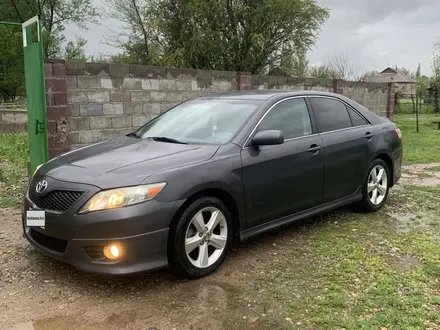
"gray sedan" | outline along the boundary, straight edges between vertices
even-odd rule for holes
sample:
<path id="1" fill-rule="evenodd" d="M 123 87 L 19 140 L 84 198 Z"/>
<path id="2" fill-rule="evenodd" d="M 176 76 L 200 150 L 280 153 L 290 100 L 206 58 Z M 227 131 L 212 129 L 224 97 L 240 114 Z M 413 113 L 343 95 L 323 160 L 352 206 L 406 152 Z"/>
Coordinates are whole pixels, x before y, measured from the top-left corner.
<path id="1" fill-rule="evenodd" d="M 99 143 L 61 155 L 40 166 L 34 174 L 25 193 L 23 211 L 23 232 L 29 242 L 41 252 L 88 272 L 111 274 L 130 274 L 168 267 L 175 275 L 197 278 L 213 273 L 223 262 L 232 244 L 301 219 L 345 205 L 354 203 L 365 211 L 378 211 L 386 202 L 390 189 L 400 179 L 402 154 L 401 133 L 394 123 L 378 116 L 354 101 L 337 94 L 318 92 L 286 92 L 273 91 L 227 93 L 201 97 L 184 102 L 167 111 L 126 136 Z"/>

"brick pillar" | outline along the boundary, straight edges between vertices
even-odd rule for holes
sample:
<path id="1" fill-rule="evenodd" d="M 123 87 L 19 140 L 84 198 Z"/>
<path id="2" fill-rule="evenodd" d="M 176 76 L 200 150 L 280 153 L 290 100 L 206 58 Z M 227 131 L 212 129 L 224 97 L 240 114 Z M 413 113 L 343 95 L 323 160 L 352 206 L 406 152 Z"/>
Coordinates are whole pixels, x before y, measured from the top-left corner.
<path id="1" fill-rule="evenodd" d="M 66 67 L 64 60 L 59 60 L 45 59 L 44 67 L 45 75 L 46 103 L 46 111 L 48 134 L 48 145 L 49 159 L 50 159 L 62 153 L 69 151 L 68 141 L 67 137 L 69 132 L 67 102 L 67 90 Z"/>
<path id="2" fill-rule="evenodd" d="M 394 116 L 395 100 L 395 83 L 388 83 L 388 87 L 387 104 L 387 113 L 386 111 L 387 117 L 391 120 L 393 120 Z"/>
<path id="3" fill-rule="evenodd" d="M 248 72 L 238 72 L 237 75 L 237 89 L 240 90 L 250 90 L 251 88 L 251 74 Z"/>

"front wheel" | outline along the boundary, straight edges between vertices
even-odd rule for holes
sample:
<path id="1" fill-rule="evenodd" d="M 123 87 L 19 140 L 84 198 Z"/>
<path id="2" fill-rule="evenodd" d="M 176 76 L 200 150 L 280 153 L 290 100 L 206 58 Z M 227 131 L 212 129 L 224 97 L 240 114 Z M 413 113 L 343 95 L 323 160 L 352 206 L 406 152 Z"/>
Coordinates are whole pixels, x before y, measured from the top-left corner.
<path id="1" fill-rule="evenodd" d="M 232 220 L 231 213 L 222 201 L 213 197 L 202 197 L 187 207 L 179 219 L 173 223 L 170 229 L 169 254 L 170 269 L 172 273 L 181 277 L 192 278 L 197 278 L 205 276 L 215 271 L 223 262 L 232 240 Z"/>
<path id="2" fill-rule="evenodd" d="M 361 208 L 365 211 L 369 212 L 373 212 L 377 211 L 382 208 L 386 201 L 388 197 L 389 191 L 390 177 L 389 170 L 387 164 L 383 160 L 379 159 L 375 159 L 369 166 L 368 175 L 362 189 L 363 189 L 363 198 L 360 204 Z"/>

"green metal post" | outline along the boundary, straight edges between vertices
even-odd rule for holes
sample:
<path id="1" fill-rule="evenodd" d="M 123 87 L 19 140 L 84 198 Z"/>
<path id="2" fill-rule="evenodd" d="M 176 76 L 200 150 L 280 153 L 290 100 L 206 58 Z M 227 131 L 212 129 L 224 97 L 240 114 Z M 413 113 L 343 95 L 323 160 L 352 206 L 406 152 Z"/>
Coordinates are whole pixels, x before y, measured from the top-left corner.
<path id="1" fill-rule="evenodd" d="M 23 34 L 24 58 L 26 93 L 28 124 L 28 129 L 30 168 L 30 174 L 34 172 L 37 166 L 48 161 L 47 123 L 46 120 L 46 101 L 45 90 L 44 67 L 42 40 L 42 32 L 38 16 L 35 17 L 22 24 Z M 37 40 L 33 40 L 32 33 L 35 33 Z"/>

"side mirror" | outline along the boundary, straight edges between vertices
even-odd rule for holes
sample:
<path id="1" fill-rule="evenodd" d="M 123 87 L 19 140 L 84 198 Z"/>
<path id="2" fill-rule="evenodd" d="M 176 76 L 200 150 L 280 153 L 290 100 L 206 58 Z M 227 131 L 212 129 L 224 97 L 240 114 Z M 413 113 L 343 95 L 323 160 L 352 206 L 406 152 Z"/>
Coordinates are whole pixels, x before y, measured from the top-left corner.
<path id="1" fill-rule="evenodd" d="M 272 145 L 277 145 L 282 144 L 284 143 L 284 139 L 283 132 L 278 130 L 267 130 L 259 132 L 252 138 L 251 143 L 253 146 Z"/>

